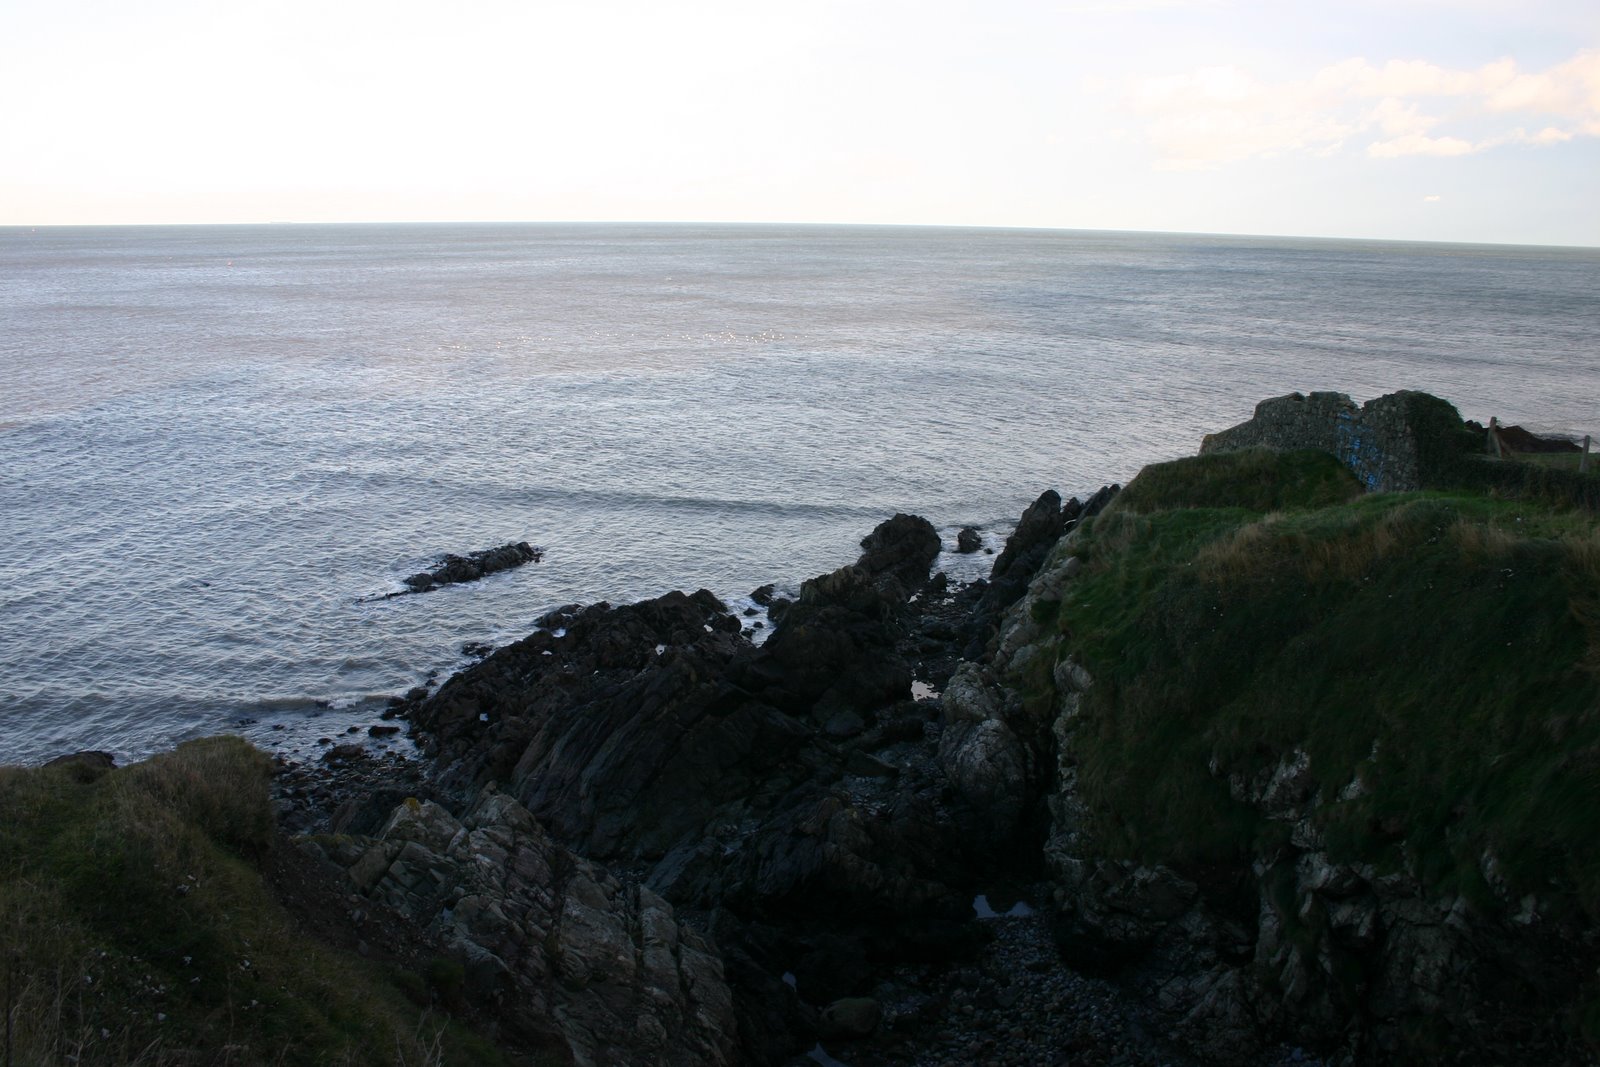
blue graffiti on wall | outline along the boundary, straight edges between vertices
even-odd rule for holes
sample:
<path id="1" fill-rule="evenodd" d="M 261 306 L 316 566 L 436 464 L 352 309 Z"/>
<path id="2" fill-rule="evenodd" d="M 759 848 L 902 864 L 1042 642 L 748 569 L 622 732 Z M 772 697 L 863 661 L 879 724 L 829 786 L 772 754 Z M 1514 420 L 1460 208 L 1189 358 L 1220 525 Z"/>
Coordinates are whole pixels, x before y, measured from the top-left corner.
<path id="1" fill-rule="evenodd" d="M 1367 491 L 1377 491 L 1384 480 L 1385 454 L 1351 412 L 1339 412 L 1336 417 L 1335 429 L 1337 458 L 1353 472 Z"/>

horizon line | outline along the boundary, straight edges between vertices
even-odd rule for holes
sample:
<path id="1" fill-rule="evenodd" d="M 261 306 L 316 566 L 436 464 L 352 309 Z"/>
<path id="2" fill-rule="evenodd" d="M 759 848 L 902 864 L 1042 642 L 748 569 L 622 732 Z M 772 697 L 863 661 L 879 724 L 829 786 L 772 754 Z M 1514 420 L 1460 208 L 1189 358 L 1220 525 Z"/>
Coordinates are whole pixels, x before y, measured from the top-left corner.
<path id="1" fill-rule="evenodd" d="M 1600 251 L 1600 245 L 1491 241 L 1426 239 L 1318 234 L 1254 233 L 1223 231 L 953 223 L 846 222 L 763 220 L 604 219 L 452 219 L 310 220 L 285 219 L 257 221 L 162 222 L 0 223 L 0 231 L 127 229 L 160 229 L 332 227 L 474 226 L 535 226 L 748 227 L 842 229 L 956 230 L 1019 233 L 1100 234 L 1286 240 L 1479 247 Z"/>

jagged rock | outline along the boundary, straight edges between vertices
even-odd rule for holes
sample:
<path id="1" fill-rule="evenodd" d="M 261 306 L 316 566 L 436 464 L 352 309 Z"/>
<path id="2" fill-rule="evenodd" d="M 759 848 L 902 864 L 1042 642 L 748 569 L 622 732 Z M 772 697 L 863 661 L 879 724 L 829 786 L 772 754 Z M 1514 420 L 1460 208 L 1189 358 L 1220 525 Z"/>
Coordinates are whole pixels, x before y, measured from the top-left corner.
<path id="1" fill-rule="evenodd" d="M 1077 661 L 1070 657 L 1063 657 L 1052 670 L 1052 678 L 1059 694 L 1074 695 L 1088 692 L 1092 685 L 1092 678 L 1084 668 Z"/>
<path id="2" fill-rule="evenodd" d="M 467 961 L 467 986 L 476 1004 L 490 1005 L 511 1045 L 580 1065 L 624 1063 L 727 1064 L 739 1062 L 732 999 L 716 949 L 677 919 L 672 906 L 645 887 L 629 887 L 553 842 L 532 815 L 509 797 L 486 789 L 459 821 L 437 804 L 411 802 L 398 806 L 377 839 L 312 839 L 308 847 L 347 871 L 354 889 L 426 928 Z"/>
<path id="3" fill-rule="evenodd" d="M 776 704 L 795 712 L 808 708 L 823 723 L 842 711 L 861 712 L 909 697 L 911 678 L 909 666 L 894 653 L 896 634 L 892 616 L 902 603 L 898 583 L 891 581 L 887 592 L 863 567 L 851 566 L 803 583 L 800 599 L 784 614 L 779 626 L 762 648 L 763 656 L 750 658 L 744 684 L 764 690 Z"/>
<path id="4" fill-rule="evenodd" d="M 1316 893 L 1334 897 L 1346 897 L 1367 888 L 1366 882 L 1356 870 L 1348 865 L 1331 863 L 1325 853 L 1315 852 L 1301 855 L 1297 860 L 1296 883 L 1301 895 Z"/>
<path id="5" fill-rule="evenodd" d="M 1165 990 L 1164 1002 L 1181 1015 L 1176 1027 L 1190 1048 L 1211 1062 L 1223 1064 L 1246 1063 L 1259 1056 L 1263 1044 L 1255 1007 L 1259 1000 L 1259 993 L 1238 970 L 1215 968 L 1201 973 L 1180 988 L 1176 985 Z"/>
<path id="6" fill-rule="evenodd" d="M 950 795 L 925 725 L 939 707 L 913 704 L 904 645 L 947 647 L 959 631 L 911 624 L 932 598 L 910 603 L 939 547 L 930 523 L 901 516 L 875 530 L 859 563 L 809 581 L 764 646 L 751 646 L 721 620 L 739 621 L 708 593 L 674 594 L 633 605 L 565 610 L 542 630 L 491 654 L 407 709 L 416 739 L 435 759 L 443 785 L 465 800 L 492 781 L 528 808 L 554 839 L 579 854 L 642 874 L 647 885 L 677 906 L 715 913 L 730 961 L 738 960 L 735 1007 L 749 1062 L 781 1062 L 810 1024 L 783 1009 L 782 970 L 817 952 L 831 937 L 869 947 L 874 960 L 970 953 L 978 943 L 970 906 L 979 858 L 1002 844 L 972 831 L 978 817 L 972 802 Z M 810 996 L 860 994 L 849 968 L 829 966 L 806 980 Z M 763 970 L 756 959 L 781 959 Z"/>
<path id="7" fill-rule="evenodd" d="M 552 841 L 576 854 L 626 872 L 678 908 L 709 917 L 727 961 L 743 1058 L 752 1064 L 779 1063 L 816 1040 L 818 1019 L 778 977 L 787 969 L 813 1006 L 873 991 L 872 978 L 887 961 L 967 959 L 983 941 L 970 906 L 979 881 L 1024 856 L 1014 843 L 1041 796 L 1026 730 L 1048 729 L 1048 723 L 1015 724 L 1009 704 L 973 713 L 964 680 L 946 681 L 983 588 L 954 591 L 927 573 L 941 546 L 927 521 L 898 515 L 869 534 L 857 563 L 807 581 L 786 613 L 766 588 L 776 629 L 759 648 L 738 635 L 739 620 L 709 593 L 677 593 L 627 606 L 566 607 L 539 620 L 544 628 L 491 654 L 421 699 L 401 704 L 420 748 L 434 757 L 440 787 L 464 805 L 492 783 L 531 812 Z M 914 703 L 911 688 L 913 656 L 919 672 L 942 696 Z"/>
<path id="8" fill-rule="evenodd" d="M 970 554 L 979 550 L 982 546 L 982 540 L 979 531 L 969 526 L 961 529 L 957 536 L 957 552 L 964 554 Z"/>
<path id="9" fill-rule="evenodd" d="M 543 550 L 522 541 L 468 554 L 464 556 L 448 554 L 431 570 L 410 576 L 403 581 L 410 592 L 424 592 L 443 585 L 475 581 L 487 575 L 542 560 Z"/>
<path id="10" fill-rule="evenodd" d="M 1309 756 L 1302 748 L 1295 748 L 1281 758 L 1276 766 L 1258 772 L 1249 778 L 1240 771 L 1229 775 L 1229 790 L 1235 800 L 1257 806 L 1269 817 L 1281 821 L 1294 822 L 1306 815 L 1303 806 L 1316 791 L 1318 783 L 1312 774 Z"/>
<path id="11" fill-rule="evenodd" d="M 573 603 L 554 608 L 534 620 L 535 626 L 552 630 L 564 627 L 575 619 L 586 609 L 584 605 Z M 602 603 L 590 607 L 605 607 L 610 606 Z"/>
<path id="12" fill-rule="evenodd" d="M 924 518 L 903 514 L 897 514 L 873 530 L 861 543 L 863 553 L 857 564 L 878 582 L 893 581 L 899 584 L 905 596 L 917 590 L 927 581 L 929 568 L 940 552 L 942 544 L 933 525 Z"/>
<path id="13" fill-rule="evenodd" d="M 1047 554 L 1067 528 L 1067 523 L 1077 521 L 1082 509 L 1081 504 L 1075 497 L 1063 505 L 1059 494 L 1053 490 L 1048 490 L 1026 509 L 993 566 L 984 600 L 985 607 L 990 610 L 1002 609 L 1021 596 Z"/>
<path id="14" fill-rule="evenodd" d="M 1087 504 L 1073 498 L 1064 504 L 1054 490 L 1046 491 L 1026 510 L 993 567 L 988 584 L 978 605 L 975 627 L 979 635 L 967 646 L 965 657 L 976 661 L 986 654 L 985 644 L 1002 628 L 1001 616 L 1022 598 L 1036 579 L 1042 576 L 1041 569 L 1060 539 L 1079 522 L 1102 511 L 1121 489 L 1119 485 L 1108 485 L 1096 492 Z"/>
<path id="15" fill-rule="evenodd" d="M 861 711 L 910 697 L 910 669 L 893 650 L 900 631 L 894 621 L 913 593 L 927 584 L 928 569 L 941 548 L 937 532 L 926 519 L 900 514 L 880 525 L 861 542 L 864 551 L 857 563 L 803 582 L 798 601 L 782 613 L 779 627 L 763 647 L 763 656 L 751 661 L 749 678 L 771 679 L 763 687 L 778 705 L 794 710 L 808 705 L 823 723 L 845 710 Z"/>
<path id="16" fill-rule="evenodd" d="M 1029 757 L 1024 745 L 1004 719 L 995 687 L 976 664 L 964 663 L 952 677 L 942 695 L 944 729 L 940 735 L 939 760 L 951 782 L 977 811 L 983 812 L 986 829 L 1004 838 L 1014 831 L 1029 797 Z"/>

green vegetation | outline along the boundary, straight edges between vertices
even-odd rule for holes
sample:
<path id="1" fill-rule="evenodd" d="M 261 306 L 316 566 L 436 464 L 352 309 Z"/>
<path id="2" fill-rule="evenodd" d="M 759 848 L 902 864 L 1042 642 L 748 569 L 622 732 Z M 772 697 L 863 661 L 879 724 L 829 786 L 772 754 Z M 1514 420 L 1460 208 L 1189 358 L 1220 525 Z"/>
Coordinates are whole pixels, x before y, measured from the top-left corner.
<path id="1" fill-rule="evenodd" d="M 0 768 L 0 994 L 11 1023 L 3 1062 L 22 1064 L 417 1064 L 498 1062 L 491 1048 L 406 997 L 406 988 L 426 1003 L 425 982 L 313 941 L 271 893 L 261 871 L 275 845 L 267 793 L 268 757 L 236 738 L 212 738 L 126 768 L 106 771 L 79 764 L 34 769 Z"/>
<path id="2" fill-rule="evenodd" d="M 1559 455 L 1524 455 L 1503 459 L 1475 455 L 1466 459 L 1452 471 L 1452 483 L 1503 497 L 1529 500 L 1557 508 L 1579 508 L 1592 512 L 1600 512 L 1600 466 L 1592 456 L 1587 472 L 1579 473 L 1575 456 Z"/>
<path id="3" fill-rule="evenodd" d="M 1277 452 L 1262 447 L 1214 454 L 1146 466 L 1116 500 L 1118 510 L 1144 512 L 1213 507 L 1221 499 L 1230 506 L 1263 513 L 1291 507 L 1317 507 L 1349 501 L 1361 495 L 1361 484 L 1332 455 L 1316 450 Z"/>
<path id="4" fill-rule="evenodd" d="M 1584 466 L 1585 457 L 1582 453 L 1561 452 L 1557 453 L 1530 453 L 1514 455 L 1506 458 L 1503 462 L 1519 462 L 1555 470 L 1569 471 L 1575 473 L 1579 472 L 1580 466 Z M 1587 469 L 1584 473 L 1593 478 L 1600 478 L 1600 455 L 1592 454 L 1587 457 Z"/>
<path id="5" fill-rule="evenodd" d="M 1246 451 L 1150 467 L 1068 546 L 1087 562 L 1058 610 L 1063 644 L 1096 678 L 1074 743 L 1097 837 L 1106 852 L 1184 865 L 1203 865 L 1273 850 L 1289 829 L 1233 796 L 1265 783 L 1281 759 L 1299 747 L 1309 756 L 1318 802 L 1315 817 L 1335 857 L 1415 870 L 1425 883 L 1491 906 L 1532 892 L 1600 916 L 1600 840 L 1594 833 L 1595 800 L 1600 796 L 1600 537 L 1592 514 L 1466 491 L 1356 495 L 1327 456 Z"/>

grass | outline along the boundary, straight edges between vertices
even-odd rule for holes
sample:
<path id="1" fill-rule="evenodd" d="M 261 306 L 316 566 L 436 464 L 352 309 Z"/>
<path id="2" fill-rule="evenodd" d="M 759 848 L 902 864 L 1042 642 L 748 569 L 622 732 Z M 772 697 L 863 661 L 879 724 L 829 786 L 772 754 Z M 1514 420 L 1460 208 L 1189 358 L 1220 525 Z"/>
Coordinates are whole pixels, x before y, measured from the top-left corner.
<path id="1" fill-rule="evenodd" d="M 311 940 L 271 895 L 258 864 L 275 845 L 267 792 L 268 757 L 234 737 L 188 742 L 169 754 L 107 773 L 72 767 L 0 770 L 0 994 L 8 1018 L 3 1062 L 23 1064 L 370 1064 L 419 1065 L 445 1062 L 496 1062 L 486 1044 L 407 1000 L 405 977 Z"/>
<path id="2" fill-rule="evenodd" d="M 1227 505 L 1255 511 L 1275 511 L 1291 505 L 1301 507 L 1334 504 L 1353 499 L 1361 494 L 1361 485 L 1337 459 L 1327 453 L 1314 450 L 1279 452 L 1260 447 L 1231 452 L 1211 454 L 1146 466 L 1118 497 L 1118 510 L 1138 512 L 1212 507 L 1225 498 Z"/>
<path id="3" fill-rule="evenodd" d="M 1335 856 L 1412 869 L 1437 891 L 1458 890 L 1488 907 L 1530 892 L 1600 916 L 1600 841 L 1592 831 L 1600 782 L 1600 537 L 1591 514 L 1465 492 L 1346 495 L 1299 453 L 1282 455 L 1234 453 L 1163 465 L 1140 474 L 1116 505 L 1086 525 L 1073 547 L 1088 564 L 1058 609 L 1063 644 L 1096 678 L 1077 739 L 1081 788 L 1094 813 L 1096 838 L 1106 852 L 1183 865 L 1203 865 L 1271 851 L 1284 829 L 1230 795 L 1228 777 L 1258 777 L 1298 745 L 1309 754 L 1320 792 L 1316 817 Z M 1484 856 L 1492 855 L 1506 883 L 1497 894 L 1483 875 Z M 1201 495 L 1184 483 L 1191 464 Z"/>
<path id="4" fill-rule="evenodd" d="M 1585 457 L 1580 453 L 1537 453 L 1515 454 L 1506 458 L 1503 462 L 1520 462 L 1551 469 L 1578 472 L 1581 465 L 1587 469 L 1583 472 L 1590 477 L 1600 477 L 1600 454 L 1593 450 L 1587 458 L 1587 463 L 1582 462 Z"/>

